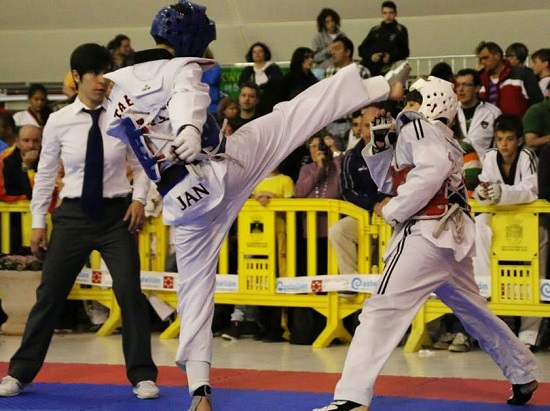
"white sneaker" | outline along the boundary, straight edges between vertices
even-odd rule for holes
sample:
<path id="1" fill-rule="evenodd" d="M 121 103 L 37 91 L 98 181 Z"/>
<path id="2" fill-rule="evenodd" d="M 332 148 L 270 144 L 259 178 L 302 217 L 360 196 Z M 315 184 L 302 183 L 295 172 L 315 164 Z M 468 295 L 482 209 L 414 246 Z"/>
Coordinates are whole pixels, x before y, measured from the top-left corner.
<path id="1" fill-rule="evenodd" d="M 394 69 L 389 71 L 384 77 L 388 83 L 392 86 L 397 83 L 401 83 L 404 87 L 408 80 L 410 73 L 412 69 L 408 61 L 405 61 Z"/>
<path id="2" fill-rule="evenodd" d="M 20 394 L 20 392 L 26 388 L 30 388 L 31 384 L 23 384 L 15 378 L 9 375 L 5 376 L 0 384 L 0 397 L 5 397 L 16 396 Z"/>
<path id="3" fill-rule="evenodd" d="M 160 391 L 153 380 L 147 380 L 146 381 L 142 381 L 138 383 L 133 389 L 133 393 L 140 399 L 154 399 L 159 397 Z"/>

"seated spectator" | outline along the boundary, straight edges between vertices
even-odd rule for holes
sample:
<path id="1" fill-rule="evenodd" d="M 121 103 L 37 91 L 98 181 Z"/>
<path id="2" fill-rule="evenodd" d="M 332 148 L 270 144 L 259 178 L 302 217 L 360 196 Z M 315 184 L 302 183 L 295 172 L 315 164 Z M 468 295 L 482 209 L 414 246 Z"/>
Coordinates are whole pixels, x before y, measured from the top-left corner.
<path id="1" fill-rule="evenodd" d="M 455 90 L 460 104 L 457 115 L 458 123 L 461 135 L 464 136 L 465 141 L 471 144 L 476 151 L 482 161 L 486 153 L 493 145 L 494 134 L 493 125 L 496 118 L 501 114 L 501 110 L 491 103 L 480 101 L 478 95 L 481 85 L 479 73 L 473 69 L 462 69 L 457 73 L 455 82 L 456 86 Z"/>
<path id="2" fill-rule="evenodd" d="M 111 68 L 114 70 L 125 67 L 129 65 L 133 64 L 133 56 L 134 52 L 131 46 L 131 39 L 126 35 L 122 34 L 118 34 L 107 44 L 107 48 L 110 52 L 112 56 L 113 67 Z"/>
<path id="3" fill-rule="evenodd" d="M 222 77 L 222 71 L 220 65 L 216 62 L 213 67 L 203 73 L 201 81 L 209 86 L 209 94 L 211 102 L 208 108 L 208 112 L 213 114 L 217 113 L 218 105 L 222 97 L 221 93 L 220 88 Z M 210 48 L 206 48 L 204 55 L 204 58 L 210 59 L 214 60 L 214 56 Z"/>
<path id="4" fill-rule="evenodd" d="M 249 49 L 246 55 L 246 61 L 254 64 L 244 68 L 240 75 L 238 84 L 241 88 L 243 84 L 251 82 L 259 86 L 261 92 L 260 96 L 261 105 L 258 110 L 263 114 L 271 112 L 276 101 L 277 95 L 277 88 L 283 76 L 281 70 L 277 64 L 271 62 L 271 52 L 267 45 L 261 42 L 255 42 Z"/>
<path id="5" fill-rule="evenodd" d="M 351 150 L 361 139 L 362 115 L 362 110 L 357 110 L 351 114 L 352 123 L 350 128 L 347 134 L 348 136 L 347 143 L 345 151 Z"/>
<path id="6" fill-rule="evenodd" d="M 15 132 L 16 128 L 15 122 L 12 115 L 7 112 L 0 112 L 0 154 L 6 149 L 14 144 L 17 136 Z"/>
<path id="7" fill-rule="evenodd" d="M 230 96 L 225 96 L 219 101 L 216 113 L 216 119 L 221 128 L 225 118 L 229 120 L 237 118 L 239 112 L 238 103 Z"/>
<path id="8" fill-rule="evenodd" d="M 295 196 L 298 198 L 326 198 L 341 199 L 340 184 L 340 176 L 341 156 L 333 160 L 332 153 L 323 141 L 322 134 L 318 133 L 308 140 L 308 145 L 313 162 L 302 166 L 295 187 Z M 327 274 L 327 259 L 328 245 L 327 241 L 328 231 L 328 223 L 326 214 L 318 213 L 317 218 L 317 275 Z M 307 237 L 307 227 L 304 215 L 303 226 L 303 239 L 300 243 L 304 249 Z M 306 261 L 301 261 L 299 274 L 304 274 L 307 272 Z M 308 255 L 304 251 L 297 254 L 302 257 Z"/>
<path id="9" fill-rule="evenodd" d="M 322 133 L 319 135 L 322 137 L 325 144 L 328 148 L 332 155 L 333 159 L 342 155 L 342 152 L 336 144 L 335 140 L 333 135 L 325 129 L 324 129 Z"/>
<path id="10" fill-rule="evenodd" d="M 338 36 L 333 42 L 331 52 L 334 64 L 326 69 L 325 74 L 325 78 L 332 77 L 342 68 L 352 64 L 356 64 L 360 73 L 361 77 L 365 79 L 370 77 L 371 75 L 370 71 L 365 67 L 353 61 L 354 46 L 352 41 L 348 38 L 343 36 Z M 350 127 L 351 123 L 351 117 L 349 115 L 326 126 L 327 130 L 333 135 L 340 150 L 343 150 L 345 146 L 344 140 L 347 138 L 346 134 Z"/>
<path id="11" fill-rule="evenodd" d="M 550 48 L 545 48 L 537 50 L 531 57 L 532 63 L 532 69 L 534 73 L 538 78 L 539 82 L 539 86 L 541 90 L 542 94 L 546 96 L 547 90 L 550 85 Z"/>
<path id="12" fill-rule="evenodd" d="M 260 90 L 259 86 L 252 82 L 242 83 L 240 87 L 239 102 L 239 113 L 236 119 L 239 127 L 261 116 L 259 109 L 261 99 L 260 96 Z"/>
<path id="13" fill-rule="evenodd" d="M 487 101 L 495 105 L 505 114 L 509 114 L 522 117 L 530 106 L 543 100 L 543 96 L 537 83 L 537 80 L 533 74 L 518 67 L 511 67 L 510 63 L 503 56 L 503 52 L 499 45 L 493 42 L 481 42 L 476 49 L 476 53 L 483 68 L 480 77 L 482 86 L 478 95 L 482 101 Z"/>
<path id="14" fill-rule="evenodd" d="M 550 201 L 550 184 L 547 183 L 550 181 L 550 144 L 546 143 L 542 148 L 539 155 L 538 183 L 539 193 L 539 198 Z M 547 214 L 542 217 L 542 225 L 545 230 L 547 235 L 550 228 L 550 215 Z M 547 257 L 545 274 L 546 278 L 550 280 L 550 264 Z"/>
<path id="15" fill-rule="evenodd" d="M 371 142 L 371 123 L 380 113 L 380 105 L 373 104 L 366 107 L 363 111 L 361 126 L 361 140 L 343 156 L 340 182 L 343 199 L 372 213 L 374 205 L 381 200 L 378 189 L 371 176 L 363 157 L 362 152 Z M 358 241 L 357 222 L 355 218 L 347 216 L 340 220 L 330 227 L 328 236 L 337 256 L 339 274 L 351 274 L 358 273 L 358 264 L 357 247 Z M 374 261 L 370 262 L 375 265 Z"/>
<path id="16" fill-rule="evenodd" d="M 30 200 L 32 197 L 32 183 L 34 174 L 37 168 L 39 152 L 41 143 L 42 133 L 41 128 L 33 125 L 24 125 L 20 129 L 14 145 L 5 150 L 2 154 L 0 162 L 0 201 L 11 201 Z"/>
<path id="17" fill-rule="evenodd" d="M 316 68 L 320 69 L 319 78 L 323 78 L 324 70 L 333 64 L 331 49 L 332 44 L 335 38 L 341 35 L 347 37 L 345 33 L 340 30 L 340 16 L 335 10 L 328 8 L 323 8 L 317 17 L 317 26 L 318 32 L 314 38 L 312 43 L 313 59 Z"/>
<path id="18" fill-rule="evenodd" d="M 474 197 L 484 204 L 523 204 L 532 202 L 538 198 L 537 175 L 537 159 L 533 151 L 523 145 L 523 132 L 520 118 L 503 114 L 497 118 L 494 124 L 496 148 L 488 151 L 485 158 L 482 172 L 479 177 L 480 183 L 474 192 Z M 489 259 L 491 239 L 490 222 L 490 215 L 482 214 L 476 217 L 476 234 L 483 229 L 486 234 L 480 242 L 476 236 L 476 256 L 474 260 L 474 269 L 477 274 L 487 275 L 491 270 L 484 266 Z M 518 336 L 533 352 L 538 348 L 538 337 L 541 321 L 541 317 L 521 317 L 521 324 Z M 544 230 L 540 230 L 541 237 L 539 238 L 540 250 L 541 274 L 546 266 L 542 263 L 546 257 L 546 238 Z M 480 259 L 485 259 L 485 263 Z"/>
<path id="19" fill-rule="evenodd" d="M 17 127 L 29 124 L 39 127 L 43 127 L 52 111 L 48 105 L 48 96 L 46 88 L 41 84 L 31 84 L 28 90 L 28 100 L 29 106 L 27 110 L 15 113 L 13 117 Z"/>
<path id="20" fill-rule="evenodd" d="M 312 56 L 312 50 L 306 47 L 298 47 L 293 53 L 291 60 L 289 72 L 283 76 L 279 91 L 280 95 L 277 102 L 290 100 L 317 82 L 318 80 L 312 72 L 313 57 Z"/>
<path id="21" fill-rule="evenodd" d="M 550 143 L 550 82 L 547 87 L 545 100 L 530 107 L 527 111 L 523 118 L 523 128 L 525 135 L 525 139 L 527 146 L 534 150 L 538 154 L 541 148 L 548 143 Z"/>
<path id="22" fill-rule="evenodd" d="M 9 202 L 28 200 L 32 199 L 32 190 L 35 173 L 37 169 L 39 152 L 41 143 L 42 129 L 32 125 L 24 125 L 20 130 L 14 145 L 3 151 L 0 158 L 0 201 Z M 17 252 L 22 246 L 21 217 L 20 213 L 12 213 L 10 216 L 10 252 Z"/>
<path id="23" fill-rule="evenodd" d="M 271 198 L 290 198 L 294 196 L 294 184 L 291 178 L 283 174 L 276 168 L 263 180 L 256 186 L 251 197 L 264 206 L 267 206 Z M 281 308 L 275 307 L 260 307 L 260 321 L 263 326 L 262 331 L 261 340 L 267 342 L 282 342 L 286 341 L 283 337 L 284 330 L 281 326 L 282 312 Z M 286 223 L 284 214 L 282 215 L 277 215 L 275 221 L 275 228 L 277 256 L 277 275 L 284 278 L 287 274 L 286 267 Z"/>
<path id="24" fill-rule="evenodd" d="M 69 100 L 74 101 L 74 99 L 78 93 L 78 90 L 71 71 L 69 71 L 66 75 L 63 81 L 63 85 L 62 90 L 63 94 L 66 95 Z"/>
<path id="25" fill-rule="evenodd" d="M 525 44 L 516 42 L 509 45 L 506 49 L 505 53 L 505 57 L 508 61 L 512 67 L 525 67 L 525 62 L 529 54 L 529 50 Z"/>
<path id="26" fill-rule="evenodd" d="M 454 84 L 455 82 L 455 77 L 452 68 L 448 63 L 444 62 L 440 62 L 435 64 L 430 72 L 429 76 L 433 76 L 450 82 Z"/>

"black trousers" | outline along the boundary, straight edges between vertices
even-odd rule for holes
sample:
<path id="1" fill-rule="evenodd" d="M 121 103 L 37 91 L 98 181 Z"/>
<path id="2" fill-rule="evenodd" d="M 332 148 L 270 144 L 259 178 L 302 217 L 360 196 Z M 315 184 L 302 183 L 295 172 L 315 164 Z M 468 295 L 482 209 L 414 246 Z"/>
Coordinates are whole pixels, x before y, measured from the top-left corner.
<path id="1" fill-rule="evenodd" d="M 83 267 L 90 253 L 94 250 L 99 251 L 109 270 L 113 279 L 113 290 L 121 310 L 123 324 L 122 331 L 122 341 L 128 379 L 134 385 L 143 380 L 156 380 L 158 372 L 151 355 L 151 335 L 147 301 L 141 291 L 140 282 L 140 264 L 136 238 L 129 232 L 127 223 L 122 220 L 128 206 L 127 199 L 106 200 L 104 217 L 98 222 L 92 222 L 83 214 L 78 200 L 64 200 L 52 215 L 53 229 L 43 267 L 41 282 L 37 290 L 37 301 L 30 313 L 26 325 L 21 346 L 11 359 L 8 374 L 25 384 L 33 380 L 42 366 L 51 341 L 56 321 L 79 272 Z"/>

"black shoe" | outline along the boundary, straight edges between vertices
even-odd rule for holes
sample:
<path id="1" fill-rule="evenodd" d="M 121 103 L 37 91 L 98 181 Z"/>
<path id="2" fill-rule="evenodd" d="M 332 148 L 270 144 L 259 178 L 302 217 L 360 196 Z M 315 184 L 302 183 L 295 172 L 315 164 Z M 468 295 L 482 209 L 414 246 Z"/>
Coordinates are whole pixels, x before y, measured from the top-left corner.
<path id="1" fill-rule="evenodd" d="M 240 339 L 241 333 L 242 321 L 232 321 L 229 327 L 224 330 L 221 334 L 221 337 L 226 340 L 232 341 Z"/>
<path id="2" fill-rule="evenodd" d="M 312 411 L 349 411 L 362 410 L 367 408 L 360 404 L 351 401 L 341 400 L 335 400 L 326 406 L 321 408 L 317 408 Z"/>
<path id="3" fill-rule="evenodd" d="M 538 381 L 534 380 L 530 382 L 525 384 L 513 384 L 512 387 L 513 395 L 507 400 L 507 404 L 512 405 L 523 405 L 527 403 L 531 398 L 533 393 L 538 387 Z"/>
<path id="4" fill-rule="evenodd" d="M 210 407 L 212 407 L 211 387 L 207 385 L 203 385 L 194 391 L 192 403 L 188 411 L 195 411 L 201 402 L 206 401 L 209 403 Z"/>

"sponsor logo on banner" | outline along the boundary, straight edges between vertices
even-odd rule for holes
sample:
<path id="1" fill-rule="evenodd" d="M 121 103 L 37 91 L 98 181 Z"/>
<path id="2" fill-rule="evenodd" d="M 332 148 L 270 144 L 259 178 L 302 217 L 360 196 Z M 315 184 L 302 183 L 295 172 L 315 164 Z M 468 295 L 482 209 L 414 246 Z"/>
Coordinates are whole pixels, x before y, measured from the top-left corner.
<path id="1" fill-rule="evenodd" d="M 540 290 L 541 298 L 542 301 L 550 301 L 550 280 L 541 280 Z"/>
<path id="2" fill-rule="evenodd" d="M 321 280 L 315 280 L 311 282 L 311 291 L 314 292 L 322 292 L 323 290 L 323 281 Z"/>
<path id="3" fill-rule="evenodd" d="M 91 280 L 92 284 L 101 284 L 102 280 L 102 273 L 101 271 L 93 270 L 92 273 Z"/>
<path id="4" fill-rule="evenodd" d="M 163 289 L 173 289 L 174 287 L 174 277 L 172 276 L 164 276 L 163 279 Z"/>
<path id="5" fill-rule="evenodd" d="M 216 287 L 215 292 L 220 293 L 238 293 L 238 275 L 229 275 L 225 274 L 221 275 L 219 273 L 216 277 Z"/>

